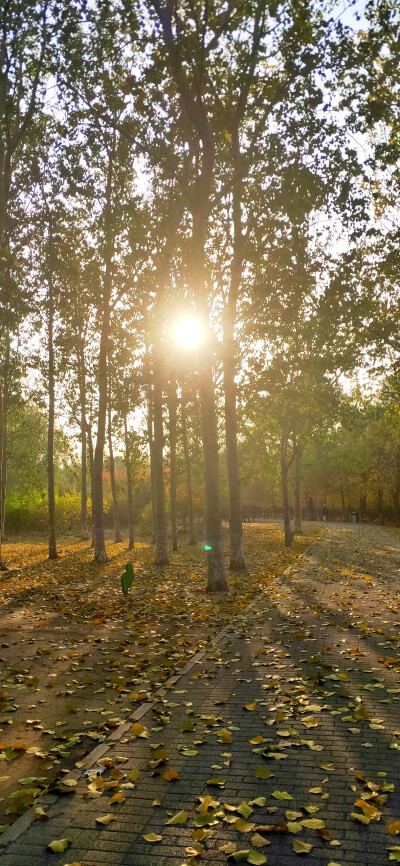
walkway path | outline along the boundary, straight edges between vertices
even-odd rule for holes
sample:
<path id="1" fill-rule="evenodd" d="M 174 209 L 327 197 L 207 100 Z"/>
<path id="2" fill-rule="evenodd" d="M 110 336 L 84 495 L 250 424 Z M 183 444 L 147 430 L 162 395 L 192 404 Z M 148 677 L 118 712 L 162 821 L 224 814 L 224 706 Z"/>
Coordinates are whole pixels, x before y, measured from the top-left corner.
<path id="1" fill-rule="evenodd" d="M 222 866 L 235 851 L 254 852 L 235 856 L 235 860 L 271 866 L 293 866 L 301 852 L 308 866 L 378 866 L 389 862 L 389 847 L 400 849 L 400 820 L 400 541 L 380 527 L 328 526 L 321 540 L 276 585 L 271 596 L 261 598 L 224 632 L 206 654 L 191 661 L 185 672 L 157 694 L 153 704 L 143 703 L 129 724 L 119 727 L 112 739 L 98 747 L 84 767 L 76 771 L 72 794 L 47 795 L 41 803 L 50 820 L 38 821 L 33 808 L 0 837 L 0 866 L 31 866 L 75 864 L 118 866 L 176 866 L 206 862 Z M 71 840 L 63 854 L 46 850 L 50 842 L 65 839 Z"/>

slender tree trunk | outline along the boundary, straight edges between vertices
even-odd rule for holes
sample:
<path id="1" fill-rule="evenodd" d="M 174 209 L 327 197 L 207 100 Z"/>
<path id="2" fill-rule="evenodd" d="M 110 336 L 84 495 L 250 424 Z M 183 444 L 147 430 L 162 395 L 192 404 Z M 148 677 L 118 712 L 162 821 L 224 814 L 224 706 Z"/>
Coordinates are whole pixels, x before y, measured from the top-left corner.
<path id="1" fill-rule="evenodd" d="M 207 592 L 224 591 L 228 588 L 225 567 L 220 499 L 218 437 L 217 416 L 212 361 L 212 350 L 206 341 L 199 349 L 199 391 L 202 426 L 205 488 L 205 514 L 207 565 Z M 209 326 L 208 303 L 206 288 L 205 248 L 208 210 L 208 192 L 198 188 L 199 204 L 192 212 L 193 220 L 191 258 L 192 276 L 197 306 L 205 327 Z"/>
<path id="2" fill-rule="evenodd" d="M 149 392 L 147 420 L 147 428 L 149 449 L 150 465 L 151 500 L 152 518 L 152 538 L 154 544 L 156 541 L 155 516 L 155 491 L 154 468 L 154 446 L 153 423 L 153 396 L 151 387 L 150 385 Z"/>
<path id="3" fill-rule="evenodd" d="M 340 490 L 341 495 L 342 511 L 342 519 L 344 523 L 346 520 L 346 512 L 345 499 L 344 490 L 342 486 Z"/>
<path id="4" fill-rule="evenodd" d="M 384 524 L 383 501 L 383 491 L 381 487 L 379 487 L 377 493 L 377 513 L 378 519 L 381 524 Z"/>
<path id="5" fill-rule="evenodd" d="M 80 516 L 81 532 L 81 538 L 86 541 L 89 536 L 88 532 L 87 509 L 87 442 L 86 401 L 86 379 L 84 353 L 82 343 L 82 336 L 80 341 L 78 361 L 79 377 L 80 408 L 81 444 L 81 512 Z"/>
<path id="6" fill-rule="evenodd" d="M 242 520 L 241 486 L 237 436 L 237 414 L 235 368 L 233 334 L 231 339 L 225 336 L 224 367 L 225 432 L 228 482 L 229 498 L 229 527 L 230 549 L 230 568 L 237 571 L 246 569 L 243 543 Z"/>
<path id="7" fill-rule="evenodd" d="M 54 296 L 53 273 L 53 251 L 52 228 L 50 223 L 49 254 L 48 295 L 48 397 L 49 403 L 48 420 L 47 455 L 48 501 L 49 543 L 49 559 L 53 560 L 58 558 L 56 539 L 55 481 L 54 474 L 54 434 L 55 412 L 55 386 L 54 353 L 53 331 L 54 325 Z"/>
<path id="8" fill-rule="evenodd" d="M 2 429 L 3 419 L 3 390 L 1 376 L 0 379 L 0 433 Z M 3 437 L 4 436 L 0 435 L 0 488 L 2 481 L 2 477 L 3 456 L 2 452 L 3 446 Z M 2 537 L 0 532 L 0 571 L 6 571 L 6 566 L 2 558 Z"/>
<path id="9" fill-rule="evenodd" d="M 1 456 L 2 464 L 0 474 L 0 535 L 3 540 L 5 536 L 5 513 L 6 493 L 7 471 L 7 444 L 8 422 L 8 404 L 9 382 L 10 356 L 10 348 L 9 337 L 7 334 L 6 357 L 5 355 L 4 376 L 3 405 L 2 414 L 2 422 L 0 434 L 2 438 Z"/>
<path id="10" fill-rule="evenodd" d="M 176 382 L 172 382 L 169 392 L 168 407 L 169 435 L 170 457 L 170 501 L 171 523 L 172 547 L 173 551 L 178 550 L 177 535 L 177 519 L 176 496 L 177 473 L 176 464 L 176 443 L 177 435 L 176 431 L 177 423 L 177 407 Z"/>
<path id="11" fill-rule="evenodd" d="M 293 537 L 290 525 L 289 495 L 288 492 L 288 471 L 290 464 L 287 459 L 288 441 L 286 436 L 282 436 L 281 439 L 280 455 L 281 467 L 281 480 L 282 496 L 283 518 L 284 524 L 285 546 L 292 547 Z"/>
<path id="12" fill-rule="evenodd" d="M 181 410 L 182 436 L 186 473 L 187 495 L 188 505 L 189 545 L 196 545 L 197 543 L 194 525 L 192 486 L 192 474 L 190 453 L 189 451 L 187 435 L 187 428 L 186 405 L 184 396 L 182 393 Z"/>
<path id="13" fill-rule="evenodd" d="M 165 492 L 163 458 L 164 439 L 163 422 L 163 411 L 162 366 L 161 359 L 157 357 L 154 361 L 153 376 L 153 409 L 154 425 L 153 458 L 154 477 L 156 550 L 155 561 L 157 565 L 169 565 L 165 503 Z"/>
<path id="14" fill-rule="evenodd" d="M 89 456 L 89 469 L 90 487 L 91 509 L 91 547 L 94 547 L 95 539 L 94 531 L 93 508 L 93 494 L 92 492 L 93 484 L 92 480 L 93 476 L 93 467 L 94 457 L 93 448 L 92 429 L 91 424 L 87 424 L 87 437 Z"/>
<path id="15" fill-rule="evenodd" d="M 134 549 L 134 525 L 133 512 L 132 489 L 132 472 L 130 455 L 127 419 L 126 412 L 124 415 L 124 429 L 125 451 L 125 460 L 127 480 L 127 491 L 128 513 L 128 526 L 129 530 L 128 541 L 128 549 Z"/>
<path id="16" fill-rule="evenodd" d="M 294 446 L 294 535 L 303 535 L 302 526 L 301 490 L 301 467 L 302 455 L 304 450 L 304 446 L 301 442 L 295 441 Z"/>
<path id="17" fill-rule="evenodd" d="M 229 501 L 230 568 L 234 570 L 242 570 L 246 568 L 243 543 L 242 520 L 241 485 L 237 436 L 237 390 L 235 378 L 236 369 L 234 332 L 238 300 L 243 267 L 244 245 L 241 208 L 242 178 L 238 129 L 235 123 L 232 129 L 232 153 L 234 162 L 232 194 L 233 255 L 231 264 L 229 292 L 224 314 L 224 352 L 223 377 L 225 412 L 225 432 Z"/>
<path id="18" fill-rule="evenodd" d="M 223 591 L 227 589 L 224 555 L 220 501 L 219 475 L 218 438 L 217 420 L 211 359 L 206 349 L 200 360 L 199 371 L 199 390 L 202 422 L 205 486 L 205 508 L 206 542 L 208 573 L 207 592 Z"/>
<path id="19" fill-rule="evenodd" d="M 112 437 L 111 406 L 110 404 L 111 394 L 109 394 L 108 415 L 108 441 L 109 453 L 110 475 L 113 505 L 114 540 L 115 543 L 122 543 L 122 538 L 120 529 L 119 512 L 119 507 L 115 475 L 115 465 L 113 452 Z"/>
<path id="20" fill-rule="evenodd" d="M 92 476 L 92 510 L 94 526 L 94 560 L 99 563 L 108 561 L 105 546 L 103 499 L 103 469 L 106 432 L 107 400 L 107 371 L 108 345 L 110 322 L 110 305 L 112 285 L 112 264 L 114 241 L 112 227 L 112 208 L 111 204 L 113 157 L 110 152 L 106 188 L 106 199 L 104 215 L 105 231 L 105 241 L 104 262 L 105 266 L 101 312 L 101 329 L 98 368 L 98 389 L 99 395 L 96 444 L 94 454 Z"/>

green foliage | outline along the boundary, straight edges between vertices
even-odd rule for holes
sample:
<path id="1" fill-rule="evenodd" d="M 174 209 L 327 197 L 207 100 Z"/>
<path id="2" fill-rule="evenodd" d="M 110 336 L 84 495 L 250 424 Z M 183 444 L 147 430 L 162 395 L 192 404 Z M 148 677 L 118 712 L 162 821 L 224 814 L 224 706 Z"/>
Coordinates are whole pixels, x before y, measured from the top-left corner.
<path id="1" fill-rule="evenodd" d="M 32 531 L 45 532 L 48 525 L 47 494 L 31 489 L 23 491 L 12 490 L 6 498 L 6 524 L 7 532 L 17 532 L 26 533 Z M 57 525 L 61 531 L 71 530 L 77 526 L 79 521 L 81 504 L 80 495 L 76 492 L 66 492 L 61 495 L 56 494 L 56 517 Z"/>
<path id="2" fill-rule="evenodd" d="M 125 571 L 121 577 L 121 585 L 123 594 L 127 597 L 128 595 L 128 591 L 132 584 L 134 576 L 134 571 L 132 563 L 128 562 L 125 567 Z"/>

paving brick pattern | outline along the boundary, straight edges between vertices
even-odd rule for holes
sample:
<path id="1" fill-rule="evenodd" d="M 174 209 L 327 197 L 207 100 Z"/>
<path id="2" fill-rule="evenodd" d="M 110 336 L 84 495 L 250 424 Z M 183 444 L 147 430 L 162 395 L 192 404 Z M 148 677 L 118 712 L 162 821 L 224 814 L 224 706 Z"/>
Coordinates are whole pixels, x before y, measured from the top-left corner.
<path id="1" fill-rule="evenodd" d="M 95 799 L 84 798 L 89 778 L 77 772 L 78 784 L 74 795 L 43 797 L 42 805 L 50 817 L 45 823 L 34 820 L 29 812 L 0 839 L 0 866 L 28 866 L 81 863 L 90 866 L 178 866 L 189 861 L 199 797 L 210 794 L 221 804 L 198 863 L 226 864 L 228 855 L 218 849 L 234 841 L 239 849 L 249 849 L 255 830 L 243 834 L 223 818 L 235 814 L 221 807 L 265 797 L 265 806 L 255 806 L 247 821 L 257 826 L 286 824 L 286 809 L 303 813 L 298 821 L 312 817 L 324 820 L 329 839 L 304 826 L 300 833 L 260 831 L 270 845 L 256 849 L 267 857 L 267 866 L 293 866 L 300 861 L 292 846 L 296 839 L 313 845 L 308 854 L 299 856 L 309 866 L 378 866 L 389 862 L 388 846 L 400 844 L 400 838 L 389 834 L 386 825 L 400 819 L 400 695 L 400 541 L 380 527 L 328 526 L 323 536 L 275 585 L 269 595 L 260 596 L 185 674 L 156 695 L 154 705 L 143 708 L 141 721 L 150 737 L 133 739 L 125 726 L 105 752 L 125 774 L 135 767 L 141 771 L 134 788 L 122 789 L 126 800 L 120 805 L 109 805 L 110 791 Z M 366 826 L 351 818 L 356 799 L 377 795 L 381 819 Z M 150 768 L 155 743 L 162 744 L 169 761 L 157 769 Z M 73 843 L 62 855 L 45 850 L 49 841 L 66 837 Z M 184 825 L 165 825 L 168 818 L 181 810 L 189 814 Z M 116 818 L 106 828 L 96 823 L 96 818 L 112 811 Z M 165 781 L 161 774 L 167 767 L 179 772 L 179 781 Z M 273 774 L 269 779 L 255 778 L 256 767 L 268 767 Z M 232 743 L 220 742 L 218 735 L 222 728 L 232 733 Z M 142 838 L 148 832 L 162 835 L 162 841 L 152 844 Z M 279 800 L 272 796 L 273 791 L 288 791 L 293 800 Z M 206 784 L 212 778 L 225 780 L 223 789 Z M 261 735 L 271 741 L 253 745 L 248 741 Z M 386 783 L 394 783 L 394 792 L 377 790 Z M 316 805 L 320 811 L 310 815 L 303 806 Z M 193 722 L 194 731 L 181 731 L 186 722 Z M 281 758 L 265 758 L 257 749 Z M 320 768 L 320 763 L 331 764 L 334 769 Z M 256 709 L 243 709 L 255 700 Z M 363 774 L 365 781 L 354 777 L 356 771 Z M 197 753 L 186 756 L 181 748 Z M 318 787 L 323 793 L 309 792 Z"/>

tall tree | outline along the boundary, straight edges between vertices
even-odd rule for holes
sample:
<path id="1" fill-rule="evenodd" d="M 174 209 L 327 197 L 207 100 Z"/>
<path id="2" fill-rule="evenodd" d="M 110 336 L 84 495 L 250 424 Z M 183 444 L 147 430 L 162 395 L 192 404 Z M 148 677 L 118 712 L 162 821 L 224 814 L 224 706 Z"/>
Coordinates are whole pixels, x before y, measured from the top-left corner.
<path id="1" fill-rule="evenodd" d="M 48 58 L 48 49 L 57 16 L 57 12 L 50 0 L 39 2 L 32 0 L 23 3 L 18 0 L 7 0 L 0 9 L 0 308 L 2 315 L 0 321 L 0 341 L 6 328 L 9 333 L 11 327 L 10 318 L 9 276 L 10 242 L 9 208 L 12 195 L 14 179 L 18 174 L 16 169 L 23 159 L 24 147 L 34 121 L 38 106 L 43 96 L 44 73 Z M 4 490 L 6 466 L 6 417 L 7 395 L 0 394 L 0 490 Z M 0 534 L 0 571 L 5 568 L 1 553 L 1 538 Z M 3 380 L 0 380 L 0 389 L 3 389 Z M 6 345 L 10 337 L 6 334 Z"/>
<path id="2" fill-rule="evenodd" d="M 176 455 L 177 433 L 177 405 L 176 382 L 172 379 L 169 386 L 168 393 L 168 418 L 169 440 L 169 446 L 170 458 L 169 462 L 170 476 L 170 503 L 171 525 L 172 547 L 173 551 L 178 550 L 177 535 L 177 522 L 176 499 L 177 471 Z"/>

